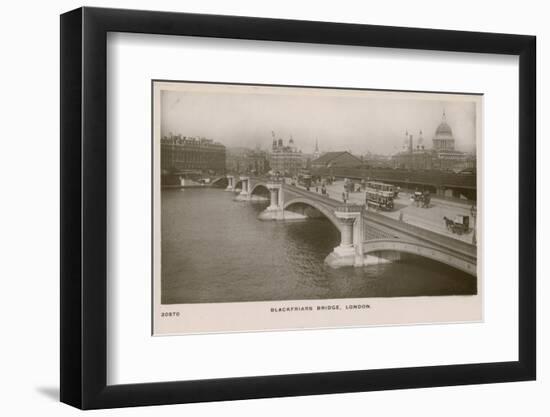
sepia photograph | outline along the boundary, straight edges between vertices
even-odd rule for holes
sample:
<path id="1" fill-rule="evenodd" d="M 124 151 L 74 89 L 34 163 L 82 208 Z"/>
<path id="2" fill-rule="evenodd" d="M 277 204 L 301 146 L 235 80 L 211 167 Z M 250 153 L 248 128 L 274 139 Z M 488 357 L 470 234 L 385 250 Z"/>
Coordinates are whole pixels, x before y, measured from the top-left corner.
<path id="1" fill-rule="evenodd" d="M 53 38 L 55 65 L 43 65 L 45 72 L 32 88 L 45 89 L 39 98 L 59 97 L 60 105 L 34 111 L 33 124 L 59 132 L 59 147 L 49 140 L 8 140 L 7 177 L 17 216 L 5 216 L 14 231 L 8 247 L 22 246 L 22 256 L 9 256 L 8 283 L 24 284 L 10 292 L 8 310 L 28 315 L 29 326 L 11 313 L 17 348 L 37 366 L 14 366 L 10 373 L 15 383 L 31 381 L 37 398 L 82 410 L 168 406 L 167 414 L 179 413 L 178 404 L 220 403 L 239 402 L 232 415 L 266 415 L 262 398 L 271 399 L 269 413 L 277 417 L 302 411 L 330 416 L 361 408 L 393 414 L 439 415 L 452 404 L 455 415 L 498 410 L 535 410 L 539 405 L 537 380 L 537 285 L 538 255 L 537 189 L 542 186 L 537 170 L 538 33 L 543 19 L 533 22 L 531 7 L 514 8 L 494 26 L 494 10 L 482 6 L 454 8 L 443 23 L 437 5 L 415 5 L 397 17 L 395 3 L 351 8 L 336 4 L 330 11 L 293 4 L 291 8 L 255 13 L 253 9 L 165 10 L 80 7 L 64 12 L 48 36 L 27 36 L 30 44 Z M 29 123 L 29 76 L 11 80 L 14 133 L 7 136 L 16 139 Z M 41 341 L 40 355 L 27 355 L 18 335 Z M 13 396 L 13 409 L 32 403 L 33 396 L 24 391 Z M 49 170 L 55 178 L 30 191 L 25 186 Z M 39 241 L 31 263 L 27 228 Z M 34 209 L 49 200 L 53 221 Z M 456 390 L 468 385 L 470 400 L 456 401 Z M 19 155 L 34 156 L 33 169 L 23 169 Z M 444 393 L 427 401 L 420 391 L 432 388 Z M 34 296 L 21 310 L 19 294 Z M 364 395 L 363 405 L 342 394 Z M 8 150 L 12 144 L 28 146 L 28 150 Z M 285 407 L 283 398 L 302 398 Z M 37 276 L 38 289 L 25 275 Z M 41 342 L 53 336 L 49 348 Z"/>
<path id="2" fill-rule="evenodd" d="M 478 249 L 481 245 L 478 156 L 482 147 L 482 95 L 294 86 L 251 85 L 178 81 L 153 81 L 153 299 L 153 335 L 176 334 L 475 321 L 482 320 L 481 278 L 478 272 Z"/>

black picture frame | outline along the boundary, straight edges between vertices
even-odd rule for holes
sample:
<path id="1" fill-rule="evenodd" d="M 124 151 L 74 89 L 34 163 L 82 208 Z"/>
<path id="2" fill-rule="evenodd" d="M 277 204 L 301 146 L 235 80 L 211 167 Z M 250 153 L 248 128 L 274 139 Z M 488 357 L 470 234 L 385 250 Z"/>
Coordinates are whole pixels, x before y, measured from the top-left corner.
<path id="1" fill-rule="evenodd" d="M 536 38 L 532 36 L 273 19 L 83 7 L 61 15 L 61 150 L 61 294 L 61 371 L 60 375 L 61 401 L 79 408 L 88 409 L 307 395 L 532 380 L 536 377 Z M 107 94 L 106 51 L 108 32 L 120 32 L 328 44 L 515 55 L 519 57 L 519 226 L 519 361 L 436 366 L 265 376 L 107 386 L 107 144 L 106 135 L 107 121 L 106 98 Z"/>

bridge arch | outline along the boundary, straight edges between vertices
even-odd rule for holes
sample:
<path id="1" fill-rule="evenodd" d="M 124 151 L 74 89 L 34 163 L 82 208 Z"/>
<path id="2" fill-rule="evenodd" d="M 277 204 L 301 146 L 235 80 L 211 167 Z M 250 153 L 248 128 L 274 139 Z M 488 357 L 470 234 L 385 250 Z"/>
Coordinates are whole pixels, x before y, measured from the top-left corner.
<path id="1" fill-rule="evenodd" d="M 298 205 L 300 204 L 312 207 L 320 212 L 325 217 L 336 227 L 339 232 L 341 232 L 341 225 L 338 219 L 335 215 L 332 209 L 325 206 L 321 203 L 311 199 L 305 198 L 294 198 L 291 200 L 284 203 L 283 210 L 289 210 L 294 205 Z"/>
<path id="2" fill-rule="evenodd" d="M 448 251 L 425 244 L 417 242 L 410 242 L 398 239 L 378 239 L 367 241 L 363 243 L 363 253 L 364 255 L 382 252 L 395 252 L 411 254 L 436 261 L 464 272 L 473 276 L 477 276 L 476 260 L 466 255 L 462 256 L 458 256 Z"/>
<path id="3" fill-rule="evenodd" d="M 263 190 L 265 191 L 264 194 L 269 194 L 270 192 L 268 188 L 267 189 L 267 184 L 260 182 L 256 183 L 256 185 L 255 183 L 250 192 L 251 195 L 254 195 L 257 190 Z"/>
<path id="4" fill-rule="evenodd" d="M 223 176 L 220 176 L 220 177 L 213 179 L 211 183 L 212 186 L 226 187 L 228 185 L 228 181 L 227 177 Z"/>

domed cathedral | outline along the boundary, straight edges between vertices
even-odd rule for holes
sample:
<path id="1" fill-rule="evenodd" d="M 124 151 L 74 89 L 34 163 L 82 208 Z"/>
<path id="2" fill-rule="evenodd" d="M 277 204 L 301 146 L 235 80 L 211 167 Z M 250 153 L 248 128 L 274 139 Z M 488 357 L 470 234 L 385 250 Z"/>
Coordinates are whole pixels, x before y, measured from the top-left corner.
<path id="1" fill-rule="evenodd" d="M 455 149 L 455 141 L 452 130 L 446 119 L 445 111 L 443 111 L 442 120 L 437 127 L 432 141 L 432 145 L 431 149 L 426 149 L 424 145 L 424 140 L 422 130 L 420 130 L 415 146 L 413 136 L 408 130 L 405 133 L 405 139 L 402 143 L 401 151 L 392 156 L 393 167 L 397 168 L 417 170 L 429 170 L 433 169 L 458 171 L 467 168 L 475 168 L 475 155 L 470 155 Z"/>
<path id="2" fill-rule="evenodd" d="M 442 120 L 437 128 L 433 140 L 433 149 L 436 151 L 455 151 L 455 141 L 453 135 L 452 130 L 446 120 L 446 115 L 444 110 L 443 112 Z"/>

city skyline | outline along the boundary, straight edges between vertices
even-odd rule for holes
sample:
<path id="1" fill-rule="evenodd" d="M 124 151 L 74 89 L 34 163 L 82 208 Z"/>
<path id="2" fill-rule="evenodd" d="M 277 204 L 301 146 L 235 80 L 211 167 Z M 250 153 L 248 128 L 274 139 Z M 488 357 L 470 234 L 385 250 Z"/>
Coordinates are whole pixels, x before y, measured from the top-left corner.
<path id="1" fill-rule="evenodd" d="M 297 94 L 289 89 L 260 86 L 233 86 L 228 92 L 224 85 L 217 91 L 210 84 L 205 91 L 194 89 L 187 91 L 163 91 L 161 99 L 162 112 L 161 135 L 178 134 L 193 137 L 204 137 L 220 142 L 229 148 L 240 147 L 270 149 L 272 142 L 272 131 L 287 144 L 292 136 L 298 149 L 307 154 L 313 153 L 317 141 L 321 152 L 347 150 L 360 155 L 368 153 L 391 155 L 401 150 L 407 132 L 413 135 L 415 145 L 422 129 L 425 148 L 430 149 L 437 126 L 441 123 L 443 111 L 452 130 L 457 149 L 466 152 L 475 152 L 476 130 L 476 106 L 473 100 L 442 100 L 417 98 L 414 93 L 406 93 L 407 98 L 399 98 L 403 93 L 387 93 L 381 98 L 379 92 L 363 91 L 345 95 L 339 90 L 317 90 L 320 94 Z M 215 123 L 211 122 L 215 115 Z"/>

